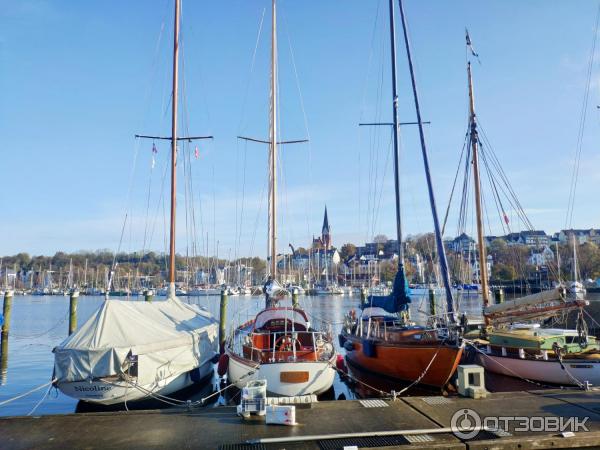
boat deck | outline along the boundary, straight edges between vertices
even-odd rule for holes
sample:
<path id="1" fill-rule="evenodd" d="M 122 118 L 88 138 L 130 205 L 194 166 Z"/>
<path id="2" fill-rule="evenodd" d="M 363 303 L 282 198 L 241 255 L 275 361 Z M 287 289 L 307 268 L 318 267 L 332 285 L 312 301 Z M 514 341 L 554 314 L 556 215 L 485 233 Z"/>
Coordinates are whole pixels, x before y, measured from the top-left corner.
<path id="1" fill-rule="evenodd" d="M 264 424 L 264 419 L 256 417 L 244 420 L 237 416 L 233 407 L 202 408 L 189 411 L 162 410 L 110 413 L 95 413 L 34 417 L 16 417 L 0 419 L 1 448 L 5 449 L 122 448 L 135 449 L 164 448 L 257 449 L 337 449 L 345 446 L 426 449 L 434 448 L 459 449 L 515 449 L 578 448 L 596 446 L 600 443 L 600 391 L 584 391 L 544 390 L 492 394 L 485 399 L 476 400 L 464 398 L 426 397 L 407 397 L 392 401 L 374 400 L 332 401 L 297 407 L 296 414 L 298 426 L 290 427 Z M 573 437 L 564 437 L 552 432 L 512 432 L 499 435 L 484 431 L 472 440 L 462 440 L 447 432 L 438 432 L 450 426 L 453 413 L 466 408 L 477 411 L 482 417 L 495 415 L 512 416 L 551 416 L 589 418 L 586 422 L 589 432 L 577 432 Z M 371 432 L 371 437 L 328 439 L 318 435 Z M 293 438 L 306 437 L 304 441 L 288 442 L 258 442 L 259 439 Z M 399 432 L 392 436 L 377 436 L 378 432 Z M 400 432 L 407 430 L 414 433 L 402 436 Z M 413 430 L 427 430 L 418 435 Z"/>

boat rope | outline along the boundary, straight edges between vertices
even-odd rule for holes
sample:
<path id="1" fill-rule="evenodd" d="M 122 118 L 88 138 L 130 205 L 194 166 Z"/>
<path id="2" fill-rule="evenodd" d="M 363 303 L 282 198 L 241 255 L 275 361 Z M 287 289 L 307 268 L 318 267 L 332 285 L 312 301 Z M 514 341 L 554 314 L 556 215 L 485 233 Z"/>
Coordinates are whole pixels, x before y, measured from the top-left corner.
<path id="1" fill-rule="evenodd" d="M 439 353 L 446 340 L 445 338 L 440 344 L 432 358 L 422 373 L 412 382 L 407 386 L 403 388 L 397 392 L 396 391 L 386 392 L 369 385 L 353 376 L 348 373 L 341 371 L 334 365 L 331 366 L 341 374 L 381 394 L 386 395 L 395 399 L 396 397 L 401 395 L 416 385 L 419 384 L 424 377 L 428 372 Z"/>
<path id="2" fill-rule="evenodd" d="M 54 378 L 52 380 L 48 382 L 38 386 L 28 391 L 11 398 L 0 402 L 0 406 L 3 406 L 17 400 L 27 396 L 44 388 L 52 385 L 58 379 Z"/>
<path id="3" fill-rule="evenodd" d="M 572 223 L 579 170 L 581 159 L 585 126 L 586 122 L 592 77 L 594 59 L 598 33 L 598 29 L 600 24 L 600 6 L 599 4 L 596 16 L 591 48 L 586 75 L 586 85 L 580 113 L 580 119 L 577 140 L 574 152 L 574 158 L 572 171 L 571 175 L 569 197 L 565 225 L 566 229 L 572 227 Z"/>
<path id="4" fill-rule="evenodd" d="M 134 383 L 127 379 L 123 379 L 124 382 L 148 396 L 156 400 L 175 407 L 182 407 L 191 408 L 203 406 L 206 401 L 216 395 L 218 395 L 232 387 L 236 386 L 236 383 L 231 383 L 221 389 L 216 391 L 205 397 L 193 402 L 189 400 L 185 401 L 154 392 Z M 259 369 L 260 365 L 256 365 L 247 373 L 238 379 L 238 382 L 254 374 Z M 106 383 L 115 386 L 121 386 L 113 383 Z"/>
<path id="5" fill-rule="evenodd" d="M 339 373 L 341 376 L 349 378 L 353 381 L 358 383 L 379 394 L 384 397 L 392 397 L 394 393 L 390 392 L 384 391 L 373 386 L 351 375 L 349 371 L 345 372 L 337 367 L 336 365 L 329 362 L 329 366 Z"/>
<path id="6" fill-rule="evenodd" d="M 53 387 L 53 386 L 51 383 L 48 387 L 47 391 L 45 392 L 43 396 L 29 412 L 27 415 L 27 416 L 31 416 L 45 400 L 51 391 Z"/>
<path id="7" fill-rule="evenodd" d="M 555 352 L 558 361 L 561 367 L 573 382 L 580 388 L 585 389 L 585 385 L 579 380 L 570 372 L 566 366 L 563 361 L 562 351 L 563 349 L 555 342 L 553 345 L 553 349 Z"/>
<path id="8" fill-rule="evenodd" d="M 29 335 L 25 335 L 15 334 L 11 332 L 10 336 L 20 340 L 29 339 L 33 339 L 41 337 L 50 333 L 53 331 L 66 321 L 69 316 L 69 315 L 68 311 L 67 314 L 54 325 L 49 329 L 41 333 Z"/>

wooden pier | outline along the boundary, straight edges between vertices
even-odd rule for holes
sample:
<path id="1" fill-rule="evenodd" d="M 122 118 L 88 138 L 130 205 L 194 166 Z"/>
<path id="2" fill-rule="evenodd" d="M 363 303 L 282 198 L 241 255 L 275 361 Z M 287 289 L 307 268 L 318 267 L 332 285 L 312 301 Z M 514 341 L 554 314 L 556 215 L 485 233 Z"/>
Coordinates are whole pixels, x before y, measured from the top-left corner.
<path id="1" fill-rule="evenodd" d="M 112 449 L 116 448 L 139 449 L 173 448 L 242 449 L 340 449 L 346 446 L 428 449 L 432 448 L 461 449 L 545 449 L 596 447 L 600 445 L 600 391 L 545 390 L 489 394 L 488 398 L 478 400 L 455 397 L 406 397 L 395 400 L 363 400 L 319 402 L 312 405 L 298 406 L 296 413 L 298 425 L 291 427 L 265 424 L 264 419 L 259 417 L 243 420 L 235 414 L 235 407 L 209 407 L 190 410 L 159 410 L 111 413 L 92 413 L 34 417 L 13 417 L 0 419 L 0 449 Z M 518 432 L 509 427 L 509 431 L 497 433 L 486 431 L 469 440 L 458 438 L 449 431 L 452 416 L 457 412 L 468 408 L 478 412 L 482 417 L 497 416 L 535 416 L 578 417 L 590 431 L 579 431 L 573 435 L 548 432 Z M 366 434 L 358 438 L 357 433 Z"/>

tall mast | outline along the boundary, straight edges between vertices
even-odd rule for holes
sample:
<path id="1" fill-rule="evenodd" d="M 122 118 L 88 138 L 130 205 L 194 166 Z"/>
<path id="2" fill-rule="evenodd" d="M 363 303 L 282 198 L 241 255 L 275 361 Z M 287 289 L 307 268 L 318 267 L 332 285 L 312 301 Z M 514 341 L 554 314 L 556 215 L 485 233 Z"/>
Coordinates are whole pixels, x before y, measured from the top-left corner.
<path id="1" fill-rule="evenodd" d="M 412 87 L 419 132 L 420 142 L 421 146 L 429 197 L 430 205 L 433 218 L 436 243 L 442 278 L 446 294 L 447 304 L 447 308 L 450 320 L 454 322 L 454 305 L 445 250 L 442 239 L 430 171 L 428 155 L 425 140 L 424 134 L 418 94 L 411 53 L 411 48 L 407 30 L 407 27 L 402 0 L 399 0 L 399 7 L 401 16 L 405 45 L 411 78 Z"/>
<path id="2" fill-rule="evenodd" d="M 394 5 L 393 0 L 389 0 L 390 31 L 391 47 L 392 80 L 393 102 L 393 140 L 394 162 L 395 199 L 396 225 L 396 230 L 398 245 L 398 265 L 399 269 L 403 267 L 404 257 L 404 251 L 402 241 L 401 219 L 400 200 L 399 171 L 399 136 L 398 113 L 397 79 L 396 70 L 396 47 L 395 28 Z"/>
<path id="3" fill-rule="evenodd" d="M 484 239 L 483 218 L 481 200 L 481 187 L 478 156 L 478 136 L 474 102 L 473 87 L 470 62 L 469 61 L 467 67 L 469 92 L 470 122 L 470 141 L 472 148 L 473 174 L 474 176 L 474 188 L 476 208 L 476 217 L 478 240 L 479 268 L 480 280 L 482 291 L 483 307 L 489 306 L 488 276 L 487 271 L 487 260 Z M 488 320 L 486 316 L 486 324 L 488 324 Z"/>
<path id="4" fill-rule="evenodd" d="M 180 11 L 180 0 L 175 0 L 174 29 L 173 54 L 172 105 L 172 121 L 171 144 L 171 197 L 170 220 L 170 244 L 169 267 L 169 297 L 175 297 L 175 238 L 176 216 L 176 173 L 177 151 L 177 121 L 178 99 L 178 71 L 179 41 Z"/>
<path id="5" fill-rule="evenodd" d="M 276 211 L 277 167 L 277 41 L 276 18 L 276 0 L 272 0 L 272 37 L 271 54 L 270 105 L 270 141 L 269 164 L 270 168 L 269 205 L 269 243 L 268 245 L 271 265 L 270 270 L 270 274 L 274 280 L 277 274 L 277 265 L 276 256 L 277 252 L 276 241 Z"/>

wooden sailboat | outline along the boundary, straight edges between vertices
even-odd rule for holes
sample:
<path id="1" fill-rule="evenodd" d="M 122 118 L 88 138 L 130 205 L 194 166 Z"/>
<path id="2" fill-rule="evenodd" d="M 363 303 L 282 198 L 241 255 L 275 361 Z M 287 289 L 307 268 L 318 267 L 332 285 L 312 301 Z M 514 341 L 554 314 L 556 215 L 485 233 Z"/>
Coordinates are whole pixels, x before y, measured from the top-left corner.
<path id="1" fill-rule="evenodd" d="M 407 318 L 406 313 L 410 300 L 404 268 L 404 252 L 401 227 L 398 146 L 398 100 L 396 82 L 396 55 L 394 1 L 389 0 L 393 105 L 393 137 L 396 210 L 396 222 L 398 246 L 398 268 L 391 295 L 383 297 L 370 296 L 362 306 L 360 316 L 356 318 L 350 315 L 339 338 L 346 350 L 346 360 L 350 367 L 355 366 L 362 370 L 405 382 L 416 382 L 437 387 L 445 386 L 456 369 L 463 352 L 463 347 L 455 325 L 454 304 L 444 249 L 442 241 L 431 180 L 416 86 L 402 2 L 400 0 L 400 9 L 418 122 L 422 152 L 435 231 L 437 247 L 448 307 L 447 321 L 441 329 L 414 325 Z"/>
<path id="2" fill-rule="evenodd" d="M 270 136 L 268 141 L 242 138 L 269 144 L 269 231 L 268 248 L 270 268 L 270 275 L 264 287 L 266 306 L 253 319 L 235 329 L 233 335 L 226 344 L 227 373 L 229 381 L 242 389 L 250 380 L 261 379 L 267 380 L 267 390 L 273 394 L 283 396 L 293 396 L 323 393 L 332 387 L 335 375 L 334 365 L 336 356 L 330 333 L 316 330 L 312 328 L 305 312 L 298 307 L 279 307 L 278 302 L 286 293 L 277 280 L 277 220 L 276 198 L 277 180 L 277 152 L 278 148 L 277 133 L 277 26 L 276 0 L 272 0 L 272 28 L 270 97 Z M 288 141 L 287 144 L 301 141 Z"/>
<path id="3" fill-rule="evenodd" d="M 208 313 L 178 300 L 175 294 L 175 246 L 177 141 L 203 139 L 204 137 L 177 137 L 179 27 L 180 23 L 180 0 L 175 0 L 173 62 L 172 137 L 135 136 L 146 138 L 171 140 L 171 192 L 170 227 L 169 283 L 167 300 L 157 302 L 138 302 L 107 299 L 82 327 L 52 350 L 55 356 L 54 372 L 55 386 L 65 394 L 79 400 L 106 405 L 146 399 L 160 395 L 168 395 L 212 376 L 217 347 L 217 321 Z M 110 290 L 110 280 L 106 286 Z"/>
<path id="4" fill-rule="evenodd" d="M 487 258 L 484 240 L 481 184 L 480 175 L 478 129 L 475 108 L 471 63 L 467 62 L 467 69 L 469 96 L 469 138 L 471 149 L 477 231 L 477 239 L 482 295 L 483 311 L 486 327 L 483 331 L 483 338 L 477 341 L 477 360 L 487 370 L 504 375 L 560 385 L 579 385 L 586 381 L 596 384 L 600 382 L 600 346 L 594 337 L 587 336 L 587 328 L 583 320 L 582 308 L 588 304 L 581 296 L 568 297 L 564 286 L 534 294 L 499 304 L 491 305 L 488 284 Z M 577 329 L 540 328 L 540 321 L 578 308 L 579 314 Z M 468 32 L 466 37 L 467 47 L 471 44 Z"/>

